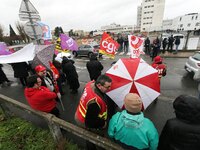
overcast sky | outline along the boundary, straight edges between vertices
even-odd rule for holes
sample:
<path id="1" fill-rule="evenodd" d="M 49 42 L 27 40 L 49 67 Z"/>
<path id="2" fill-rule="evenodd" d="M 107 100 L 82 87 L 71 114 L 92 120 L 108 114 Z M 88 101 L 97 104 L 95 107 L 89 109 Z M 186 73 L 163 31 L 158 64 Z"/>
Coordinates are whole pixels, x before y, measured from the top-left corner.
<path id="1" fill-rule="evenodd" d="M 91 31 L 96 29 L 100 29 L 101 26 L 108 25 L 112 23 L 115 23 L 123 25 L 135 25 L 137 17 L 137 7 L 141 4 L 142 0 L 30 0 L 32 4 L 33 4 L 40 14 L 43 23 L 45 23 L 49 25 L 52 30 L 57 26 L 61 26 L 65 32 L 71 29 L 75 30 L 80 29 L 88 31 Z M 164 19 L 171 19 L 181 15 L 184 15 L 188 13 L 200 13 L 200 0 L 165 0 L 165 4 Z M 15 22 L 20 20 L 18 16 L 20 5 L 22 0 L 0 0 L 1 4 L 0 5 L 0 23 L 4 28 L 7 31 L 10 23 L 15 30 Z"/>

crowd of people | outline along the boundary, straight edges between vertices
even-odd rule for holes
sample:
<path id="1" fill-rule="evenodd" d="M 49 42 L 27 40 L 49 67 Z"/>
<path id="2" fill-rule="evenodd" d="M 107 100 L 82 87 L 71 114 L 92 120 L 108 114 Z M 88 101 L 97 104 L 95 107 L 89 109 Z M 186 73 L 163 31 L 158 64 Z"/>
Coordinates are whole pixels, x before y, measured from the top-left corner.
<path id="1" fill-rule="evenodd" d="M 152 44 L 148 36 L 147 38 L 146 38 L 144 42 L 145 52 L 148 56 L 149 54 L 152 59 L 153 62 L 154 57 L 155 57 L 161 53 L 162 51 L 163 55 L 167 50 L 170 54 L 171 53 L 177 54 L 178 53 L 178 49 L 181 41 L 180 42 L 180 38 L 179 36 L 175 36 L 175 38 L 172 34 L 171 36 L 167 38 L 162 38 L 164 39 L 156 37 L 152 42 Z M 174 47 L 175 44 L 175 49 Z M 173 51 L 174 49 L 174 53 Z"/>
<path id="2" fill-rule="evenodd" d="M 104 67 L 94 54 L 86 64 L 86 67 L 90 76 L 90 81 L 85 86 L 75 113 L 74 118 L 78 126 L 79 126 L 102 136 L 109 137 L 115 142 L 125 149 L 142 150 L 189 150 L 198 150 L 200 147 L 200 101 L 196 98 L 185 95 L 178 96 L 173 103 L 174 111 L 175 109 L 176 118 L 170 119 L 167 121 L 161 133 L 160 138 L 157 130 L 152 121 L 144 116 L 142 109 L 142 98 L 136 93 L 128 93 L 124 98 L 124 106 L 121 110 L 107 94 L 105 93 L 111 88 L 112 80 L 109 76 L 101 73 Z M 14 71 L 14 76 L 20 79 L 22 85 L 25 86 L 24 94 L 29 104 L 33 109 L 52 114 L 60 118 L 60 113 L 57 107 L 57 103 L 65 93 L 62 88 L 62 85 L 66 79 L 72 94 L 77 94 L 80 85 L 77 72 L 73 60 L 70 60 L 66 57 L 64 57 L 61 63 L 55 60 L 52 62 L 58 71 L 59 75 L 55 76 L 53 72 L 42 65 L 37 65 L 32 73 L 28 73 L 30 66 L 25 63 L 26 62 L 11 64 Z M 166 75 L 167 71 L 166 65 L 163 64 L 163 59 L 159 56 L 155 56 L 153 59 L 152 67 L 158 70 L 158 79 Z M 0 83 L 8 83 L 10 82 L 3 71 L 1 64 L 0 69 Z M 99 147 L 92 143 L 87 141 L 86 143 L 87 149 L 91 150 L 100 149 Z M 158 40 L 154 44 L 158 43 Z"/>

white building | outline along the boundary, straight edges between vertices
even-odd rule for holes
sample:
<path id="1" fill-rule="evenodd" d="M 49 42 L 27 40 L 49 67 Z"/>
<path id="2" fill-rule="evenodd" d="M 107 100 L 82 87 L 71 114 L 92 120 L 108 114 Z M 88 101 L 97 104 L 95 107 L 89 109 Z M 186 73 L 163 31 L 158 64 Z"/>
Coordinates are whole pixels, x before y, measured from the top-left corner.
<path id="1" fill-rule="evenodd" d="M 142 7 L 140 6 L 138 6 L 137 11 L 137 22 L 136 26 L 140 28 L 141 27 L 141 23 L 142 11 Z"/>
<path id="2" fill-rule="evenodd" d="M 187 15 L 177 17 L 173 19 L 173 26 L 172 26 L 174 30 L 179 30 L 183 31 L 192 30 L 196 30 L 200 29 L 200 14 L 196 13 L 191 13 L 189 14 L 185 14 Z"/>
<path id="3" fill-rule="evenodd" d="M 174 19 L 167 20 L 163 20 L 163 30 L 171 29 L 172 30 L 179 31 L 198 30 L 200 29 L 200 12 L 199 14 L 197 13 L 191 13 L 189 14 L 188 14 L 174 18 Z"/>
<path id="4" fill-rule="evenodd" d="M 132 25 L 122 25 L 114 23 L 112 23 L 112 24 L 104 26 L 101 27 L 101 30 L 106 32 L 110 32 L 118 34 L 119 33 L 127 33 L 128 32 L 129 33 L 134 31 L 134 26 Z"/>
<path id="5" fill-rule="evenodd" d="M 143 0 L 142 3 L 142 7 L 141 24 L 140 30 L 141 32 L 146 31 L 157 31 L 162 29 L 163 16 L 164 14 L 165 0 Z"/>

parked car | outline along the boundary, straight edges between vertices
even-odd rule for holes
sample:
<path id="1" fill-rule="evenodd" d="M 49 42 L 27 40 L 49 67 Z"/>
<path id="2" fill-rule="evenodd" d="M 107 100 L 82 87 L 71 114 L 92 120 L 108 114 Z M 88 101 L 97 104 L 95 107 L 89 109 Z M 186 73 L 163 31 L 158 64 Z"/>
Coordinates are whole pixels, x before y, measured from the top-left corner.
<path id="1" fill-rule="evenodd" d="M 73 57 L 82 56 L 86 56 L 90 58 L 93 54 L 99 55 L 98 54 L 100 46 L 98 45 L 82 45 L 80 46 L 79 47 L 77 51 L 74 51 L 71 53 L 75 56 Z"/>
<path id="2" fill-rule="evenodd" d="M 9 51 L 11 51 L 13 53 L 17 51 L 22 49 L 22 48 L 26 46 L 26 44 L 21 44 L 23 45 L 18 45 L 8 46 Z"/>
<path id="3" fill-rule="evenodd" d="M 200 70 L 200 51 L 196 52 L 192 57 L 191 55 L 185 64 L 185 70 L 189 72 L 190 73 L 191 73 L 195 74 L 198 70 L 199 68 Z"/>

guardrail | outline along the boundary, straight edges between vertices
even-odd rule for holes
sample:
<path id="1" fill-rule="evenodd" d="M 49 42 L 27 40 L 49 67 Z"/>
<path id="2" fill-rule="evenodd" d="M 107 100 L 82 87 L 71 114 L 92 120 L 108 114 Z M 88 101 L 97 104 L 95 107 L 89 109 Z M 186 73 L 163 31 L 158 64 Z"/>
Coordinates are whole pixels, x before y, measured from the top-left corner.
<path id="1" fill-rule="evenodd" d="M 11 105 L 24 111 L 38 116 L 43 118 L 47 123 L 51 133 L 53 137 L 56 144 L 58 144 L 62 141 L 64 137 L 61 131 L 61 128 L 81 138 L 85 140 L 87 140 L 105 149 L 121 150 L 124 148 L 122 148 L 117 144 L 106 138 L 98 135 L 87 130 L 86 130 L 59 118 L 51 114 L 35 110 L 24 104 L 6 96 L 0 94 L 0 106 L 2 109 L 6 117 L 10 117 L 11 112 L 13 112 L 9 109 L 9 105 Z"/>

